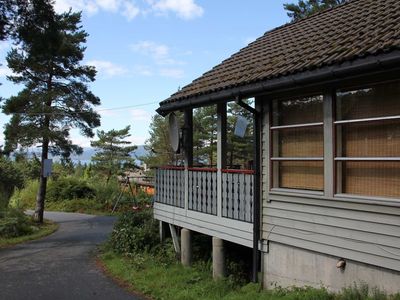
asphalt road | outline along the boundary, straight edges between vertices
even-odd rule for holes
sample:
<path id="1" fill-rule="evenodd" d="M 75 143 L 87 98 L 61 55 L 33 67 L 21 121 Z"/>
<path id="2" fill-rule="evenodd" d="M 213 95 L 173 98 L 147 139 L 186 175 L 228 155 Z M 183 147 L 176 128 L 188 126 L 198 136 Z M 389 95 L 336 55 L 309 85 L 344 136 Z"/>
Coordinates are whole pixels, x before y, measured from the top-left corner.
<path id="1" fill-rule="evenodd" d="M 9 248 L 0 250 L 0 300 L 17 299 L 32 300 L 39 299 L 43 300 L 48 299 L 56 300 L 105 299 L 140 299 L 125 291 L 104 275 L 100 269 L 96 266 L 94 254 L 99 244 L 105 241 L 112 228 L 115 218 L 106 216 L 94 216 L 82 214 L 70 213 L 46 212 L 44 217 L 60 224 L 58 231 L 47 237 L 34 241 L 22 244 Z"/>

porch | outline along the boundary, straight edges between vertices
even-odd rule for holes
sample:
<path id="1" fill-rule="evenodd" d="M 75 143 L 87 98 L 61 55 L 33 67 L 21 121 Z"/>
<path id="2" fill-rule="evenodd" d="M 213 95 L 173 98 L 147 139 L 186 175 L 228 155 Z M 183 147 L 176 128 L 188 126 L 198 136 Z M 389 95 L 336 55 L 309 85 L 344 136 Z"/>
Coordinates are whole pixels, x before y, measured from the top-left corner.
<path id="1" fill-rule="evenodd" d="M 156 170 L 154 217 L 159 220 L 167 223 L 249 247 L 253 247 L 253 212 L 254 170 L 241 170 L 185 167 L 162 167 Z"/>

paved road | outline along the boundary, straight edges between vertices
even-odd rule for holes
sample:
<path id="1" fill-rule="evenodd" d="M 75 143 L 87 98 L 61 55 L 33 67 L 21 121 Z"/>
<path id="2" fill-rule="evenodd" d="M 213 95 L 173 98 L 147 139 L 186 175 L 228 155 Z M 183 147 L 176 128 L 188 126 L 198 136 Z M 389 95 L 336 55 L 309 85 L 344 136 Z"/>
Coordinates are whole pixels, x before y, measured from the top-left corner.
<path id="1" fill-rule="evenodd" d="M 38 299 L 42 300 L 47 299 L 62 300 L 101 299 L 139 299 L 123 290 L 103 274 L 96 266 L 93 254 L 97 246 L 105 240 L 112 229 L 114 218 L 105 216 L 93 216 L 82 214 L 46 212 L 45 218 L 53 220 L 60 224 L 59 230 L 46 238 L 18 245 L 11 248 L 0 250 L 0 300 L 16 299 L 33 300 Z"/>

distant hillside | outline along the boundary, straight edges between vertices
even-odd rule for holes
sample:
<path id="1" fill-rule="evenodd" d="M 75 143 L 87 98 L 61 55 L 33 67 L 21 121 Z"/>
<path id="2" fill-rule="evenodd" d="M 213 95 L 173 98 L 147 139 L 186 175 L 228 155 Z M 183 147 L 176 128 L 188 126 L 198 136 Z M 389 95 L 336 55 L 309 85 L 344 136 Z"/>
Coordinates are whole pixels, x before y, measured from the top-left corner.
<path id="1" fill-rule="evenodd" d="M 72 161 L 76 162 L 80 161 L 82 163 L 88 163 L 91 161 L 91 157 L 95 154 L 95 152 L 94 148 L 89 147 L 85 147 L 83 152 L 81 155 L 72 155 L 71 157 Z M 144 147 L 144 145 L 138 145 L 137 148 L 138 146 L 137 150 L 134 151 L 131 156 L 134 157 L 139 157 L 143 156 L 147 154 L 147 152 Z"/>
<path id="2" fill-rule="evenodd" d="M 95 152 L 94 148 L 88 147 L 84 147 L 83 149 L 83 153 L 80 155 L 73 155 L 71 156 L 71 160 L 75 163 L 79 162 L 79 161 L 84 164 L 87 163 L 91 162 L 91 159 Z M 146 148 L 145 150 L 144 145 L 139 145 L 137 146 L 137 150 L 133 152 L 131 156 L 136 158 L 137 157 L 145 156 L 147 153 Z M 31 151 L 29 154 L 28 152 L 28 156 L 32 158 L 33 154 Z M 34 151 L 39 158 L 41 154 L 36 151 Z M 54 160 L 58 160 L 59 158 L 54 156 Z M 141 162 L 138 160 L 136 160 L 136 163 L 138 164 Z M 52 158 L 51 155 L 50 158 Z"/>

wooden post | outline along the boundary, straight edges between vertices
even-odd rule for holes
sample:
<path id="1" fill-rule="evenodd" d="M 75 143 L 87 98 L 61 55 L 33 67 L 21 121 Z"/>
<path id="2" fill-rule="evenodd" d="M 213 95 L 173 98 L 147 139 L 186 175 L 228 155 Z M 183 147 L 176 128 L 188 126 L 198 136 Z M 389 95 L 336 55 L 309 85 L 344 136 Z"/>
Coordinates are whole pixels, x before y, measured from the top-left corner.
<path id="1" fill-rule="evenodd" d="M 185 201 L 184 206 L 186 211 L 188 210 L 189 186 L 189 173 L 188 168 L 193 166 L 193 109 L 186 109 L 184 112 L 184 133 L 183 144 L 184 156 L 185 172 L 184 177 L 185 175 L 184 197 Z"/>
<path id="2" fill-rule="evenodd" d="M 227 129 L 227 108 L 226 103 L 221 103 L 217 105 L 217 216 L 220 217 L 222 216 L 222 169 L 226 169 L 226 150 L 227 132 L 226 127 Z"/>

